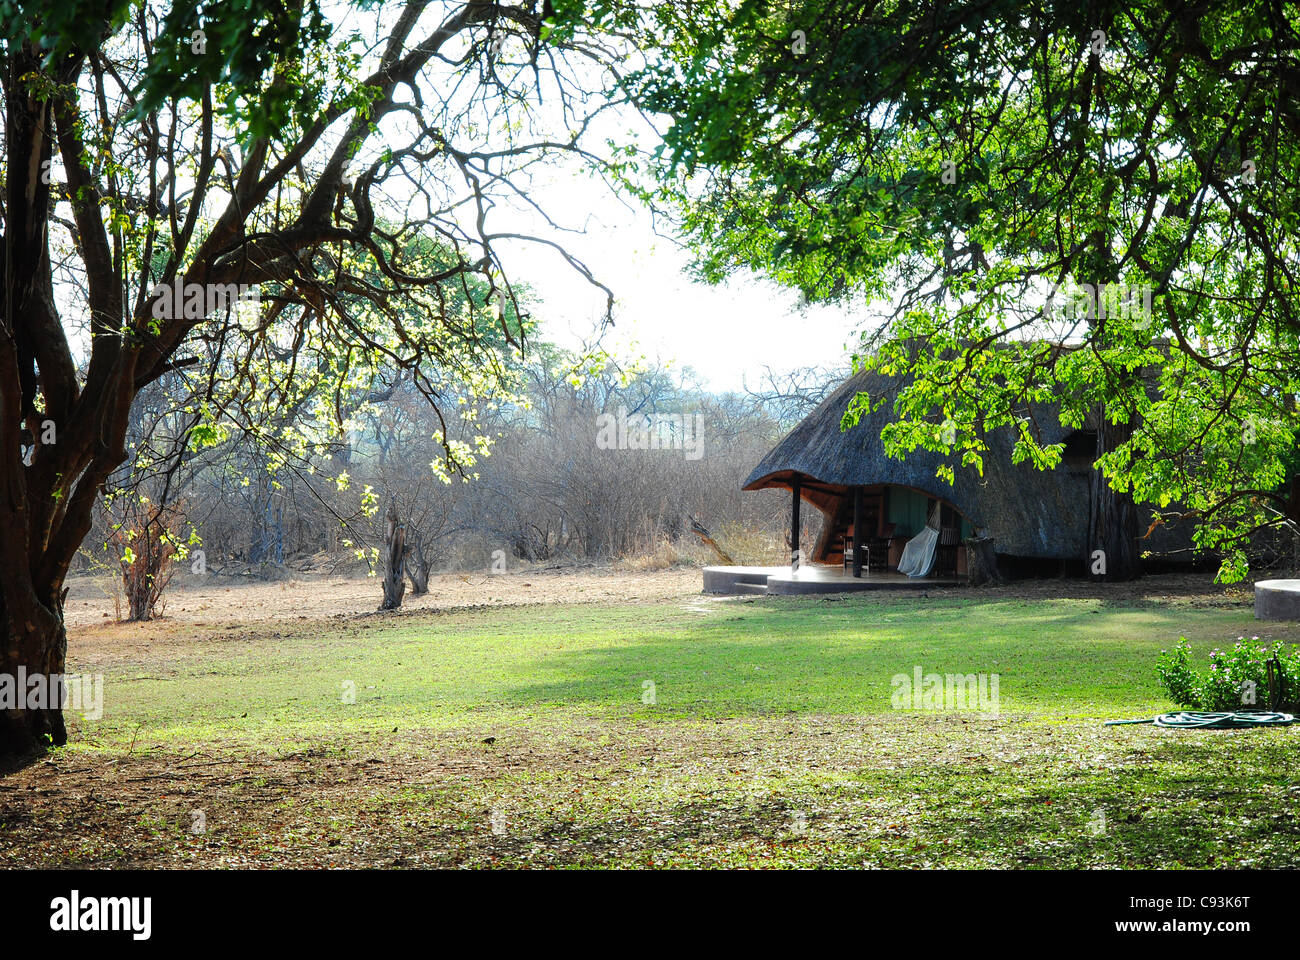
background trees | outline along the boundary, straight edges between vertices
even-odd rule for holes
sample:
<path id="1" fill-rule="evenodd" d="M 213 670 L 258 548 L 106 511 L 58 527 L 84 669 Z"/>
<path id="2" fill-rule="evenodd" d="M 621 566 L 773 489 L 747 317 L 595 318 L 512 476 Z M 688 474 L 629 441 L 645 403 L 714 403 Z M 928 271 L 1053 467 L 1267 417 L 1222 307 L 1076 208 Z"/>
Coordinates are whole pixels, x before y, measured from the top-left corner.
<path id="1" fill-rule="evenodd" d="M 886 371 L 911 370 L 916 382 L 896 400 L 901 422 L 885 436 L 892 450 L 946 450 L 954 462 L 979 463 L 988 429 L 1016 423 L 1021 438 L 1015 454 L 1046 468 L 1058 463 L 1061 450 L 1041 443 L 1026 410 L 1029 400 L 1056 398 L 1074 425 L 1091 424 L 1099 433 L 1090 553 L 1105 551 L 1109 578 L 1133 576 L 1139 567 L 1133 498 L 1164 508 L 1164 520 L 1195 522 L 1200 546 L 1225 549 L 1224 577 L 1245 573 L 1244 545 L 1260 529 L 1300 530 L 1295 487 L 1297 332 L 1297 145 L 1300 141 L 1300 74 L 1296 11 L 1285 4 L 951 3 L 889 6 L 855 0 L 738 3 L 659 9 L 656 29 L 667 56 L 633 78 L 638 101 L 673 118 L 652 166 L 693 241 L 701 274 L 717 280 L 743 265 L 802 289 L 810 299 L 875 301 L 880 325 L 867 329 L 857 361 Z M 1061 309 L 1074 283 L 1109 289 L 1120 305 L 1095 296 L 1078 310 Z"/>
<path id="2" fill-rule="evenodd" d="M 272 461 L 262 438 L 237 436 L 187 454 L 169 489 L 143 471 L 144 455 L 122 477 L 85 549 L 87 572 L 105 555 L 113 564 L 122 554 L 122 511 L 167 504 L 175 540 L 187 553 L 173 569 L 184 583 L 201 578 L 290 577 L 302 572 L 384 572 L 388 507 L 394 504 L 405 538 L 404 568 L 413 594 L 423 593 L 431 572 L 442 570 L 511 570 L 522 564 L 578 563 L 621 559 L 664 564 L 679 556 L 712 562 L 690 530 L 690 516 L 702 521 L 743 561 L 777 560 L 788 519 L 788 501 L 776 492 L 742 493 L 739 485 L 787 426 L 773 413 L 771 397 L 711 392 L 689 374 L 653 362 L 635 370 L 538 341 L 525 359 L 513 362 L 511 397 L 485 401 L 469 420 L 449 421 L 448 443 L 455 447 L 481 429 L 492 451 L 463 475 L 435 473 L 445 453 L 437 417 L 410 382 L 400 378 L 359 401 L 344 439 Z M 598 442 L 602 414 L 638 423 L 666 417 L 661 449 L 603 449 Z M 283 435 L 313 431 L 309 405 L 276 423 Z M 672 445 L 677 418 L 689 419 L 692 450 Z M 452 407 L 473 399 L 450 388 L 442 396 Z M 193 569 L 200 549 L 204 563 Z"/>

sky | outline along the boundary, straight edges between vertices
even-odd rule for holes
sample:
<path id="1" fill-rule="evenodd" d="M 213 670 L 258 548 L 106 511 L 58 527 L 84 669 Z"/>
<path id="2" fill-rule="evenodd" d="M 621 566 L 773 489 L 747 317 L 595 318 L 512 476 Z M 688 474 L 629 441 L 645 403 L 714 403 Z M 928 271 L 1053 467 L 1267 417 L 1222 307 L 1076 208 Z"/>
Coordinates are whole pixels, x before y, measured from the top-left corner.
<path id="1" fill-rule="evenodd" d="M 556 156 L 541 169 L 533 168 L 526 180 L 529 198 L 558 224 L 584 231 L 559 233 L 528 205 L 506 202 L 493 210 L 497 225 L 556 241 L 585 264 L 616 296 L 614 329 L 607 330 L 600 344 L 620 358 L 645 357 L 692 368 L 706 387 L 717 391 L 742 390 L 746 382 L 755 386 L 767 366 L 778 372 L 808 366 L 848 368 L 850 347 L 865 317 L 851 308 L 801 304 L 799 294 L 750 275 L 739 275 L 720 287 L 693 282 L 687 272 L 690 256 L 670 237 L 657 234 L 650 212 L 628 195 L 615 196 L 609 187 L 571 158 Z M 537 244 L 500 247 L 511 281 L 525 281 L 543 301 L 534 314 L 541 322 L 542 338 L 573 349 L 591 345 L 605 307 L 605 293 L 589 283 L 557 253 Z M 584 148 L 600 153 L 606 137 L 620 145 L 635 144 L 644 155 L 654 149 L 659 137 L 646 119 L 625 106 L 605 107 L 584 138 Z M 556 120 L 556 101 L 548 91 L 533 118 L 544 123 Z M 657 223 L 662 232 L 671 229 L 661 218 Z"/>
<path id="2" fill-rule="evenodd" d="M 618 356 L 629 354 L 691 367 L 709 388 L 719 391 L 742 389 L 746 382 L 754 387 L 768 365 L 776 372 L 806 366 L 847 367 L 854 330 L 862 325 L 862 315 L 846 307 L 800 306 L 797 292 L 782 288 L 751 275 L 737 276 L 723 287 L 693 282 L 687 272 L 690 256 L 670 238 L 656 235 L 648 211 L 632 209 L 608 196 L 602 187 L 574 179 L 538 185 L 541 205 L 569 211 L 569 222 L 587 222 L 586 234 L 562 238 L 567 249 L 585 262 L 616 295 L 615 327 L 605 333 L 604 345 Z M 530 248 L 511 250 L 509 260 L 518 277 L 530 283 L 544 301 L 535 314 L 542 320 L 542 337 L 572 348 L 591 340 L 603 312 L 605 295 L 565 264 L 559 255 Z"/>

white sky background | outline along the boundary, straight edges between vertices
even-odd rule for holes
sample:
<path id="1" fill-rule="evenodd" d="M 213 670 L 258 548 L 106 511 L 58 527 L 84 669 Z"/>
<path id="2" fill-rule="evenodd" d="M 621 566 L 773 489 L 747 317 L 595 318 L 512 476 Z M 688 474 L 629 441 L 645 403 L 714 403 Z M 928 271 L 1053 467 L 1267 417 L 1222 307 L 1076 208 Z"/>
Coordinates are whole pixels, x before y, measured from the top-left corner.
<path id="1" fill-rule="evenodd" d="M 812 365 L 848 367 L 848 353 L 864 315 L 846 308 L 810 306 L 800 310 L 798 294 L 750 275 L 734 277 L 725 287 L 694 283 L 687 274 L 688 254 L 671 239 L 656 235 L 649 212 L 614 199 L 603 186 L 580 175 L 535 185 L 534 195 L 545 210 L 563 210 L 569 223 L 587 223 L 586 233 L 561 238 L 566 248 L 585 263 L 616 294 L 615 323 L 602 342 L 615 356 L 640 355 L 691 367 L 710 389 L 724 391 L 757 386 L 767 365 L 777 372 Z M 543 301 L 536 310 L 544 338 L 575 349 L 593 337 L 604 308 L 604 293 L 590 285 L 553 252 L 517 245 L 502 249 L 515 278 L 531 285 Z M 545 236 L 545 225 L 536 222 L 531 229 Z"/>
<path id="2" fill-rule="evenodd" d="M 531 199 L 566 231 L 558 233 L 539 213 L 522 203 L 497 206 L 490 216 L 489 230 L 510 230 L 556 241 L 585 264 L 615 295 L 615 327 L 606 330 L 600 345 L 623 361 L 644 357 L 691 368 L 706 387 L 721 391 L 757 386 L 769 366 L 776 372 L 813 365 L 848 368 L 854 330 L 863 324 L 863 312 L 837 307 L 799 305 L 799 294 L 749 275 L 736 277 L 721 287 L 692 282 L 686 272 L 690 256 L 671 238 L 657 235 L 651 214 L 631 197 L 619 197 L 575 161 L 564 158 L 537 169 L 525 182 Z M 535 244 L 505 242 L 497 245 L 512 281 L 528 284 L 541 301 L 534 310 L 542 338 L 574 350 L 594 345 L 606 298 L 554 250 Z M 607 136 L 624 145 L 631 136 L 642 150 L 654 149 L 656 138 L 634 109 L 604 112 L 583 140 L 586 149 L 600 151 Z M 557 119 L 553 87 L 547 83 L 538 114 Z M 507 61 L 522 62 L 527 55 L 513 38 L 505 47 Z M 370 36 L 383 36 L 383 28 L 372 26 Z"/>

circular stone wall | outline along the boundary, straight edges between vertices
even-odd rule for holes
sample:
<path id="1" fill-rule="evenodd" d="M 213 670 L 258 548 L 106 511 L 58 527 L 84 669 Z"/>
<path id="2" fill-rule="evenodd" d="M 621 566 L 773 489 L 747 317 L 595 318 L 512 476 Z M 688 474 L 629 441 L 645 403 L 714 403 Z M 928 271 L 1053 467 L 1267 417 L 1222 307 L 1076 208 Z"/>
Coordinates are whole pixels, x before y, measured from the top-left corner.
<path id="1" fill-rule="evenodd" d="M 1263 620 L 1300 620 L 1300 579 L 1258 581 L 1255 585 L 1255 618 Z"/>

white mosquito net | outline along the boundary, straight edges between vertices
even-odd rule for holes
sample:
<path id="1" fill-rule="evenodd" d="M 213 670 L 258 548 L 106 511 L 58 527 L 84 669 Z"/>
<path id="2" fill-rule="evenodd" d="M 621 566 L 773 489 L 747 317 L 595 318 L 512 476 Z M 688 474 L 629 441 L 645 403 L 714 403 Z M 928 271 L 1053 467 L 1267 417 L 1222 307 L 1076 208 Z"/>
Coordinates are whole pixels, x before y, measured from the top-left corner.
<path id="1" fill-rule="evenodd" d="M 934 565 L 939 537 L 940 511 L 940 504 L 936 501 L 925 527 L 921 532 L 906 543 L 897 570 L 911 577 L 925 577 L 930 573 Z"/>

